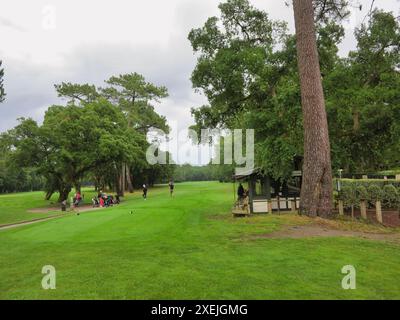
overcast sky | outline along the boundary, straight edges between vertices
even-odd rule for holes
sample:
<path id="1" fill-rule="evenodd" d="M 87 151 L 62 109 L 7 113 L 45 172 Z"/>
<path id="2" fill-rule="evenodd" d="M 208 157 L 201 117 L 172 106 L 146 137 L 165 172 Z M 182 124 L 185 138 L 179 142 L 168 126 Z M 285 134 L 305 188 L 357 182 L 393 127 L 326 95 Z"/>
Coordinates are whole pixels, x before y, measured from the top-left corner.
<path id="1" fill-rule="evenodd" d="M 39 121 L 43 119 L 44 112 L 50 105 L 61 102 L 55 94 L 53 85 L 65 81 L 100 85 L 112 75 L 134 72 L 142 73 L 147 80 L 159 85 L 165 85 L 169 90 L 170 97 L 156 107 L 158 112 L 166 116 L 169 122 L 177 124 L 179 128 L 185 128 L 193 123 L 189 109 L 206 103 L 206 99 L 191 88 L 190 76 L 196 61 L 187 38 L 189 31 L 193 28 L 202 26 L 208 17 L 218 15 L 218 1 L 214 0 L 36 0 L 1 0 L 0 15 L 0 55 L 5 71 L 5 89 L 7 94 L 5 102 L 1 104 L 0 132 L 15 126 L 17 117 L 31 117 Z M 285 7 L 284 0 L 250 0 L 253 5 L 268 12 L 273 19 L 286 20 L 293 31 L 293 19 L 292 8 Z M 363 20 L 372 0 L 360 0 L 364 7 L 362 12 L 355 10 L 350 20 L 346 23 L 347 35 L 341 49 L 341 54 L 345 54 L 355 46 L 352 30 Z M 375 0 L 376 6 L 399 14 L 399 0 Z M 194 161 L 192 156 L 179 162 Z"/>

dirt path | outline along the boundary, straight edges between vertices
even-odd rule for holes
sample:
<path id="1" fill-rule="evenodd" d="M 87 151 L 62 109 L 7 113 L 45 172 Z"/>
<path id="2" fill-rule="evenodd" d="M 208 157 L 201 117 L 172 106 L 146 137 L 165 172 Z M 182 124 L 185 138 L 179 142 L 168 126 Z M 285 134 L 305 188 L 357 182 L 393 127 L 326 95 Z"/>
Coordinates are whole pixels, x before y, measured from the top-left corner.
<path id="1" fill-rule="evenodd" d="M 53 216 L 50 216 L 50 217 L 34 219 L 34 220 L 18 222 L 13 224 L 1 225 L 0 227 L 0 231 L 3 230 L 9 229 L 32 224 L 49 220 L 59 218 L 66 215 L 57 215 Z"/>
<path id="2" fill-rule="evenodd" d="M 47 207 L 43 208 L 38 208 L 26 210 L 29 212 L 32 213 L 46 213 L 54 211 L 60 211 L 60 207 Z M 99 208 L 93 208 L 92 205 L 82 205 L 84 206 L 80 206 L 74 209 L 77 213 L 78 211 L 81 212 L 91 211 L 97 209 Z M 68 212 L 70 212 L 69 210 Z"/>
<path id="3" fill-rule="evenodd" d="M 91 206 L 82 206 L 84 207 L 79 207 L 67 212 L 53 215 L 51 216 L 24 221 L 18 222 L 12 224 L 0 225 L 0 231 L 2 230 L 14 228 L 23 226 L 54 219 L 67 216 L 71 214 L 73 214 L 97 210 L 102 208 L 94 208 Z M 39 209 L 34 209 L 28 210 L 28 212 L 35 213 L 47 213 L 53 211 L 58 211 L 61 209 L 57 208 L 37 208 Z"/>
<path id="4" fill-rule="evenodd" d="M 386 241 L 390 241 L 400 243 L 400 233 L 373 233 L 357 231 L 338 230 L 329 228 L 319 225 L 313 224 L 315 225 L 294 226 L 288 227 L 282 230 L 277 231 L 272 233 L 259 236 L 256 238 L 290 238 L 295 239 L 313 237 L 356 237 L 365 239 Z"/>

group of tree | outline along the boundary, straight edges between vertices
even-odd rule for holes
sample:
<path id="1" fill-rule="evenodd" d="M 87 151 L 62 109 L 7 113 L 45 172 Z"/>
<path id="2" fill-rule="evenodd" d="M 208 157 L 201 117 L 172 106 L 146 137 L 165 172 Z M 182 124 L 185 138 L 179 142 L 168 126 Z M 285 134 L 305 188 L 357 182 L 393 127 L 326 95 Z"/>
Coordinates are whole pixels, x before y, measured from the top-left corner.
<path id="1" fill-rule="evenodd" d="M 169 132 L 165 118 L 156 113 L 152 104 L 168 95 L 166 87 L 159 87 L 145 81 L 144 76 L 135 73 L 112 77 L 106 81 L 106 87 L 97 88 L 93 85 L 65 83 L 55 86 L 58 96 L 67 100 L 66 105 L 54 105 L 48 108 L 41 125 L 34 120 L 21 118 L 18 125 L 1 136 L 1 144 L 7 157 L 7 162 L 21 168 L 32 168 L 45 179 L 46 198 L 50 198 L 53 193 L 58 192 L 60 201 L 67 199 L 73 187 L 77 190 L 81 189 L 82 181 L 92 181 L 98 189 L 112 189 L 122 196 L 126 190 L 133 191 L 133 187 L 144 183 L 151 184 L 162 178 L 168 179 L 172 172 L 171 166 L 151 166 L 147 163 L 145 155 L 149 143 L 146 138 L 149 129 L 156 128 Z"/>
<path id="2" fill-rule="evenodd" d="M 285 22 L 271 20 L 267 13 L 254 7 L 246 0 L 229 0 L 219 5 L 220 17 L 210 17 L 203 27 L 191 31 L 188 37 L 194 50 L 198 55 L 198 61 L 191 78 L 194 88 L 203 92 L 208 99 L 209 104 L 191 110 L 196 122 L 194 129 L 211 128 L 255 128 L 256 140 L 256 165 L 275 178 L 284 180 L 290 177 L 294 164 L 293 158 L 303 157 L 304 163 L 302 202 L 308 212 L 314 215 L 329 215 L 332 202 L 331 161 L 334 170 L 342 168 L 349 172 L 363 172 L 387 169 L 399 166 L 400 133 L 399 129 L 400 117 L 399 65 L 400 61 L 400 25 L 392 13 L 375 10 L 371 12 L 366 22 L 355 30 L 357 48 L 345 57 L 340 57 L 338 47 L 345 34 L 341 21 L 348 15 L 348 1 L 319 0 L 293 1 L 297 34 L 290 34 Z"/>
<path id="3" fill-rule="evenodd" d="M 17 166 L 13 163 L 7 158 L 7 154 L 0 154 L 0 193 L 24 192 L 42 190 L 45 185 L 45 181 L 43 177 L 33 168 L 23 169 Z"/>
<path id="4" fill-rule="evenodd" d="M 174 166 L 174 182 L 197 181 L 210 181 L 231 182 L 234 169 L 232 166 L 216 165 L 211 164 L 200 166 L 194 166 L 189 164 L 177 165 Z"/>
<path id="5" fill-rule="evenodd" d="M 194 88 L 203 92 L 208 99 L 209 104 L 191 110 L 196 123 L 193 128 L 199 131 L 205 128 L 256 129 L 256 165 L 278 181 L 290 178 L 295 159 L 303 158 L 302 210 L 312 215 L 326 215 L 330 213 L 332 201 L 332 171 L 341 168 L 348 172 L 368 172 L 399 167 L 400 137 L 400 27 L 398 19 L 390 12 L 371 10 L 365 22 L 354 31 L 358 46 L 345 57 L 338 56 L 339 46 L 345 34 L 341 21 L 348 17 L 351 0 L 292 0 L 296 30 L 295 34 L 289 33 L 286 22 L 271 20 L 267 13 L 252 6 L 248 0 L 229 0 L 219 5 L 221 16 L 209 18 L 202 28 L 193 29 L 188 36 L 194 51 L 198 54 L 198 61 L 191 78 Z M 31 119 L 20 119 L 20 124 L 1 136 L 2 155 L 0 166 L 23 168 L 25 173 L 43 176 L 49 196 L 58 190 L 61 200 L 65 199 L 73 186 L 79 190 L 82 180 L 93 180 L 98 188 L 114 188 L 121 196 L 125 190 L 132 191 L 135 184 L 152 183 L 172 176 L 173 166 L 149 165 L 145 159 L 145 151 L 149 144 L 145 136 L 150 127 L 168 131 L 166 119 L 155 112 L 152 104 L 167 96 L 167 89 L 146 82 L 142 75 L 134 73 L 110 78 L 101 89 L 89 84 L 64 83 L 56 85 L 57 95 L 68 100 L 66 105 L 49 107 L 41 126 Z M 192 179 L 201 179 L 197 173 L 204 172 L 211 177 L 230 175 L 233 166 L 221 166 L 213 172 L 209 166 L 203 169 L 190 168 Z M 0 67 L 0 101 L 4 98 L 3 71 Z M 183 181 L 188 179 L 185 172 L 187 165 L 178 168 Z"/>

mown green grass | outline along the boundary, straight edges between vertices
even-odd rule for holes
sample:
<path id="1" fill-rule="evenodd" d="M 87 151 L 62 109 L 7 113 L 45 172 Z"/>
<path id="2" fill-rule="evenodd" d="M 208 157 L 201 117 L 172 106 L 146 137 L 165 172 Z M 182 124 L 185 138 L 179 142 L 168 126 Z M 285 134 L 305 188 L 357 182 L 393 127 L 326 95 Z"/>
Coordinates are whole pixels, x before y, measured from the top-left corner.
<path id="1" fill-rule="evenodd" d="M 59 207 L 57 201 L 58 197 L 58 193 L 53 194 L 50 200 L 44 201 L 45 193 L 41 191 L 37 191 L 35 192 L 29 192 L 0 195 L 0 225 L 10 224 L 42 218 L 44 218 L 61 213 L 61 209 L 45 212 L 30 212 L 31 209 L 37 209 L 44 208 L 42 209 Z M 86 204 L 90 202 L 91 197 L 90 195 L 95 192 L 89 188 L 84 189 L 84 191 L 87 195 L 85 199 Z M 69 195 L 72 196 L 73 192 Z"/>
<path id="2" fill-rule="evenodd" d="M 284 216 L 263 216 L 241 219 L 233 219 L 229 212 L 232 202 L 232 185 L 214 182 L 177 184 L 174 198 L 170 198 L 166 187 L 149 190 L 149 199 L 145 202 L 138 192 L 118 207 L 89 212 L 8 230 L 0 231 L 0 298 L 5 299 L 281 299 L 400 299 L 400 246 L 389 243 L 348 238 L 265 239 L 256 236 L 277 230 L 287 223 L 302 223 L 301 219 Z M 53 265 L 57 272 L 57 290 L 43 290 L 41 286 L 41 270 L 43 265 Z M 354 265 L 357 271 L 357 290 L 343 290 L 341 268 L 349 264 Z"/>
<path id="3" fill-rule="evenodd" d="M 31 220 L 44 217 L 50 216 L 55 214 L 55 212 L 37 213 L 29 212 L 30 209 L 39 208 L 43 208 L 51 206 L 55 206 L 55 202 L 58 196 L 54 195 L 50 201 L 44 201 L 44 192 L 27 192 L 25 193 L 18 193 L 14 194 L 0 195 L 0 225 L 5 224 L 9 224 L 27 220 Z"/>

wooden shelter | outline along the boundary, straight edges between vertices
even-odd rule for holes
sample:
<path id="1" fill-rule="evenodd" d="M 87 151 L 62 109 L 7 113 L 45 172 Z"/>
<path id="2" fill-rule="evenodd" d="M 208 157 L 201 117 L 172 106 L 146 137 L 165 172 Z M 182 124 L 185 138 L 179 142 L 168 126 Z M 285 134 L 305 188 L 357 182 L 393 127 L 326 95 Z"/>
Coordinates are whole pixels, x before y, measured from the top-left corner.
<path id="1" fill-rule="evenodd" d="M 247 196 L 242 199 L 237 199 L 231 213 L 235 216 L 249 215 L 253 213 L 268 213 L 284 211 L 295 211 L 299 208 L 300 200 L 300 193 L 302 178 L 302 171 L 293 171 L 292 176 L 288 181 L 282 181 L 276 180 L 268 175 L 264 174 L 262 170 L 258 168 L 255 168 L 234 176 L 234 181 L 239 182 L 243 184 L 247 184 Z M 235 196 L 237 196 L 236 192 L 237 188 L 235 182 Z"/>

